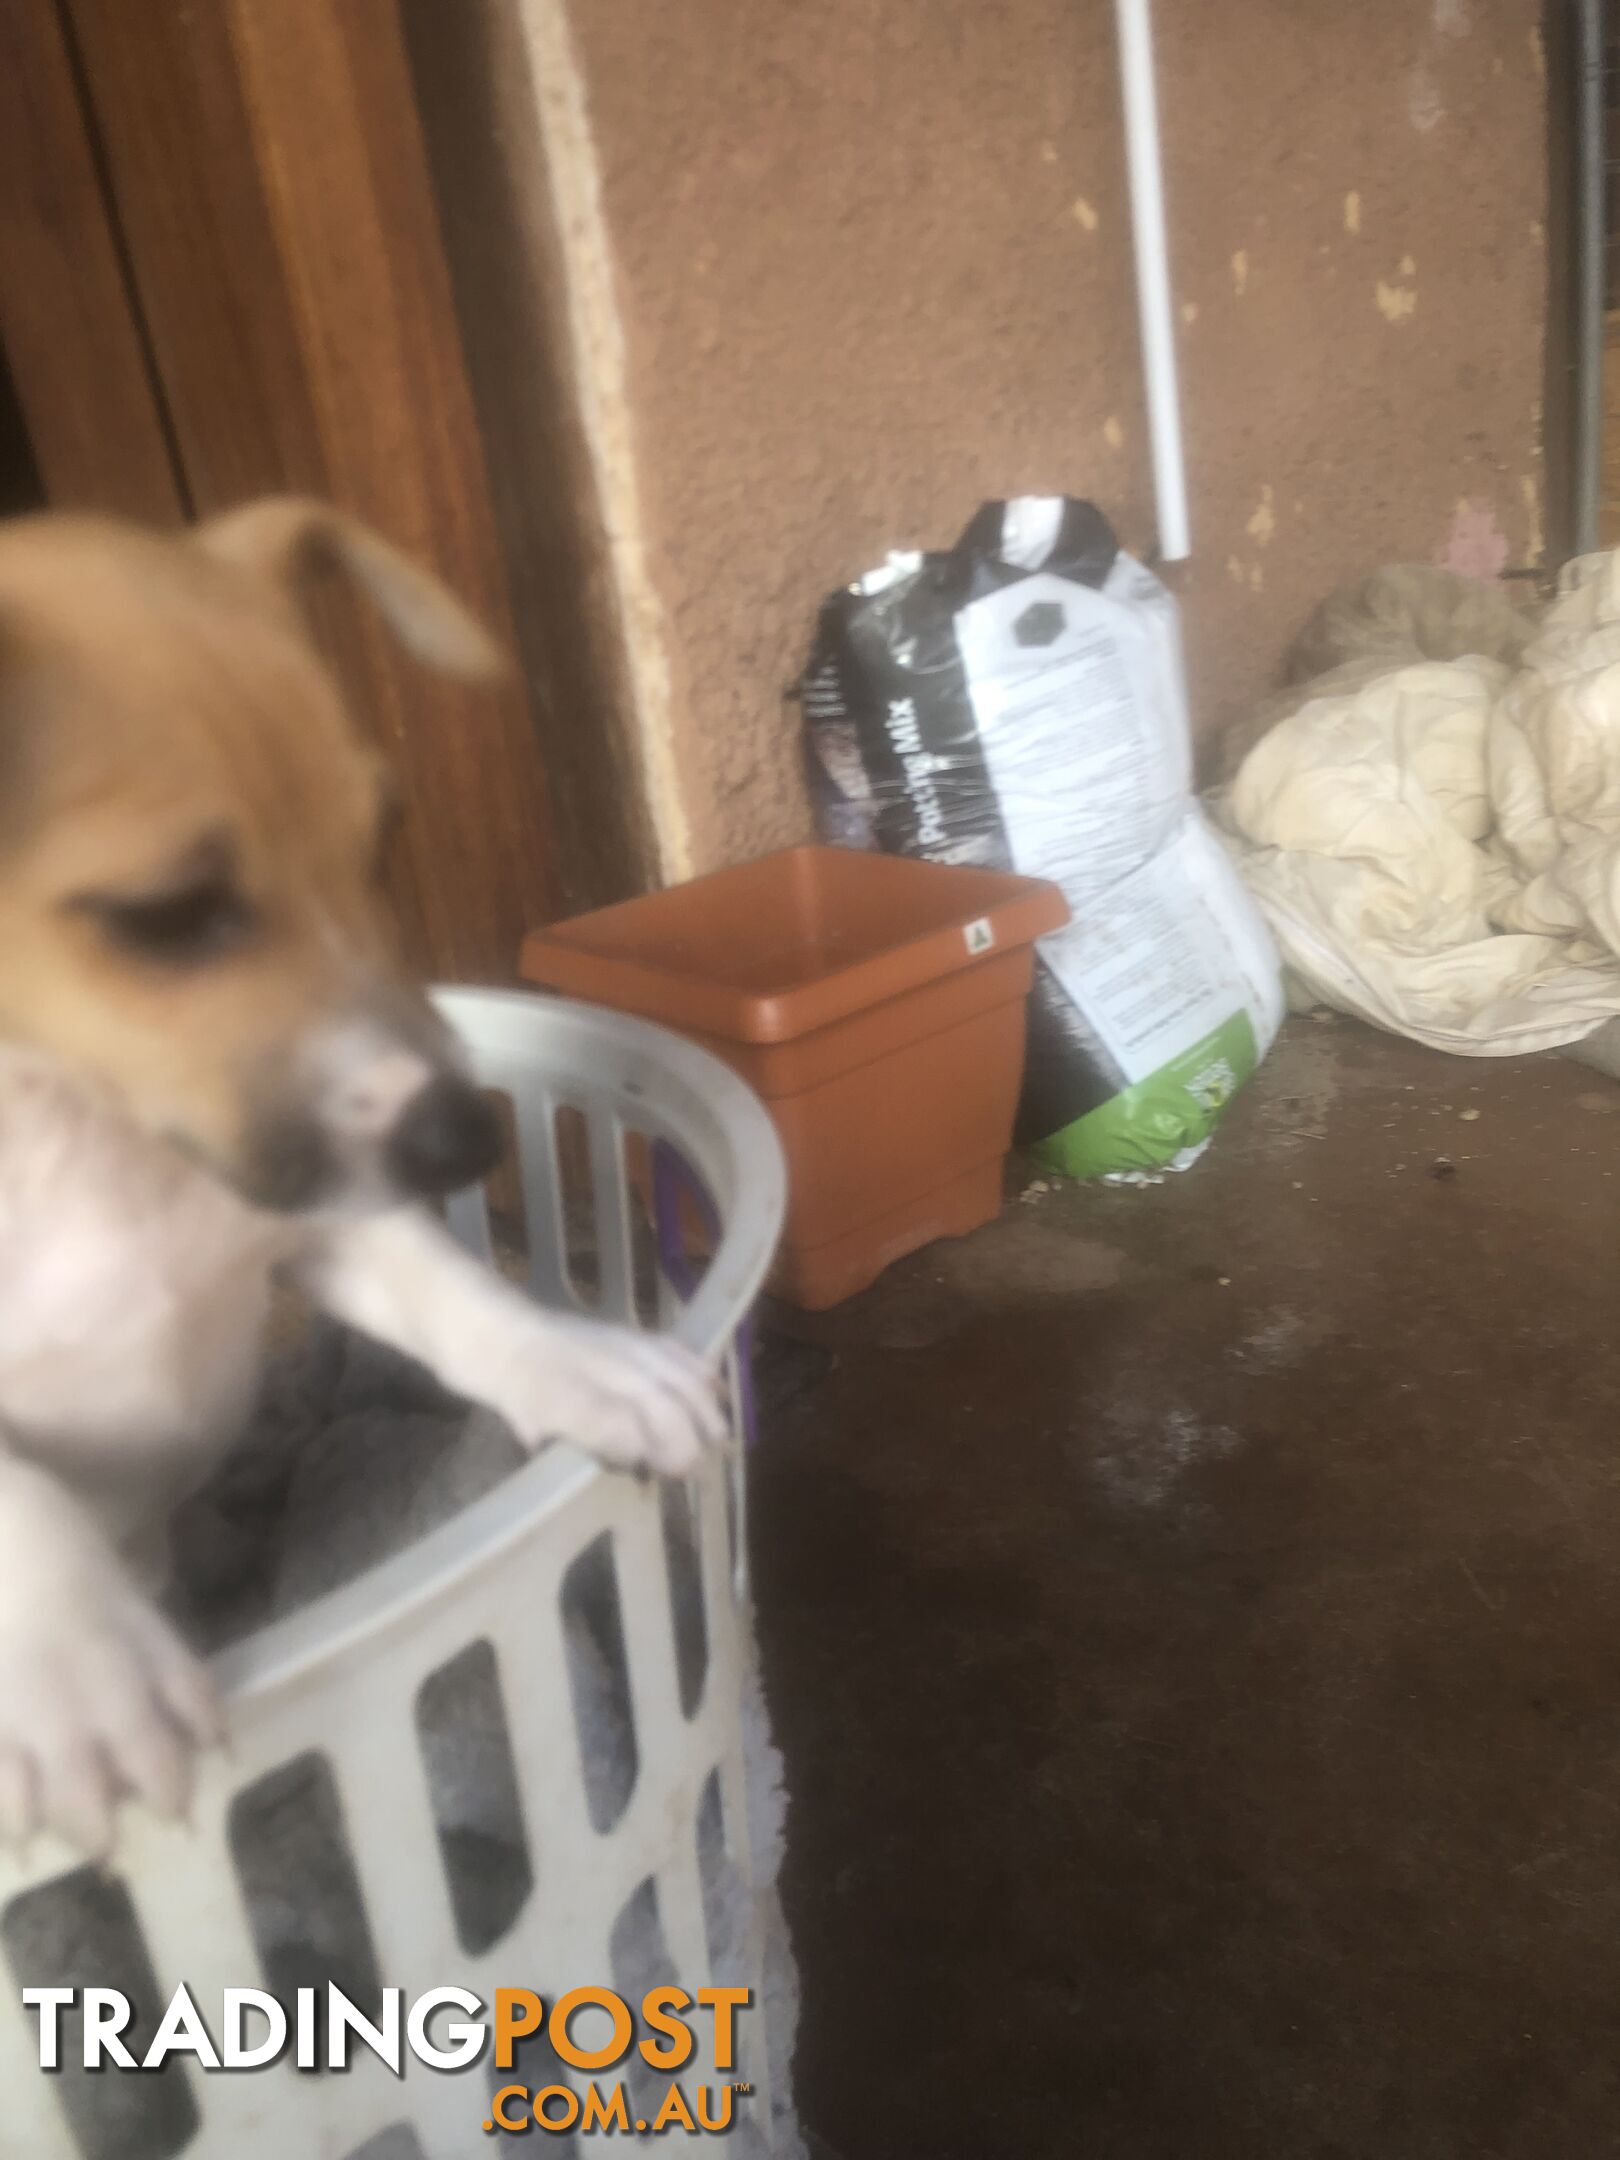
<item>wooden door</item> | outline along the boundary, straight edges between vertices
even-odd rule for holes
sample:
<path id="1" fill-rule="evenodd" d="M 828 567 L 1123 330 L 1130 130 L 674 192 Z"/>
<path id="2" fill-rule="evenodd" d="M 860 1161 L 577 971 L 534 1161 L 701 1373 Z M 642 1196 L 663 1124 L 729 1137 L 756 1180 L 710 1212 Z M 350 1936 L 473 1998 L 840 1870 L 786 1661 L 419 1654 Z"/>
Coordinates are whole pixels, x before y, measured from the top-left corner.
<path id="1" fill-rule="evenodd" d="M 395 0 L 22 0 L 0 11 L 0 334 L 48 499 L 177 521 L 277 488 L 321 494 L 354 510 L 442 574 L 509 646 L 514 644 L 507 583 Z M 477 692 L 416 673 L 357 606 L 334 612 L 335 656 L 367 721 L 395 754 L 409 808 L 396 892 L 411 943 L 433 973 L 466 980 L 510 979 L 522 930 L 561 911 L 537 733 L 523 680 Z"/>

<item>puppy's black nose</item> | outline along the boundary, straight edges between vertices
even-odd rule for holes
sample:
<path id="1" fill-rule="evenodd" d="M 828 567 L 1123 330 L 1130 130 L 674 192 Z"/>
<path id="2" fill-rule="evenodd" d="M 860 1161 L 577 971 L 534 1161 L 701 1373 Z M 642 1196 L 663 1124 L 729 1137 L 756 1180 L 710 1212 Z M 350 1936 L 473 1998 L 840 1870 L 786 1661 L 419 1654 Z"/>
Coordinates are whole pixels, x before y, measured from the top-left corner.
<path id="1" fill-rule="evenodd" d="M 407 1191 L 425 1196 L 447 1194 L 484 1177 L 500 1158 L 502 1143 L 498 1121 L 487 1099 L 465 1080 L 443 1073 L 424 1085 L 407 1104 L 387 1143 L 387 1166 L 392 1179 Z"/>

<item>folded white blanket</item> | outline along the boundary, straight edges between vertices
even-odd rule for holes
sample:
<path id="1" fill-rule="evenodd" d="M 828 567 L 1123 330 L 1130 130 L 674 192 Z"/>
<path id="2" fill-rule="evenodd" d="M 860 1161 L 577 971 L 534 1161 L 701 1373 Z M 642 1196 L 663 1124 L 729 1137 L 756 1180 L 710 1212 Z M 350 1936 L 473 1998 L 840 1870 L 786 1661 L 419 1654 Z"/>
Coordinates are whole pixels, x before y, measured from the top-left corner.
<path id="1" fill-rule="evenodd" d="M 1246 881 L 1261 902 L 1289 969 L 1316 999 L 1444 1050 L 1484 1056 L 1526 1052 L 1574 1043 L 1620 1013 L 1620 554 L 1602 554 L 1569 565 L 1559 595 L 1516 665 L 1482 657 L 1419 661 L 1348 682 L 1340 675 L 1300 689 L 1297 706 L 1252 747 L 1215 807 Z"/>

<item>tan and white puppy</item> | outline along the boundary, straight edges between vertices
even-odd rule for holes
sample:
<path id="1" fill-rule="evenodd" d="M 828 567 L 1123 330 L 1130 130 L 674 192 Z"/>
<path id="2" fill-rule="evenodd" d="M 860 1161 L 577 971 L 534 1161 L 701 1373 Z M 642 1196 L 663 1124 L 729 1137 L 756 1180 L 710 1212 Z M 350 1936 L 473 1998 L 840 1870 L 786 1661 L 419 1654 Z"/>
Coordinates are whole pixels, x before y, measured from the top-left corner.
<path id="1" fill-rule="evenodd" d="M 348 575 L 419 660 L 466 677 L 495 668 L 490 643 L 445 590 L 369 531 L 321 504 L 274 498 L 176 536 L 91 518 L 39 517 L 0 528 L 0 1835 L 17 1840 L 46 1824 L 92 1852 L 106 1850 L 123 1793 L 173 1813 L 185 1804 L 192 1751 L 219 1730 L 207 1674 L 150 1602 L 170 1511 L 212 1468 L 253 1402 L 273 1276 L 290 1272 L 330 1311 L 422 1360 L 449 1388 L 494 1407 L 530 1446 L 562 1433 L 613 1464 L 685 1472 L 724 1431 L 710 1376 L 682 1350 L 648 1336 L 542 1311 L 460 1253 L 423 1202 L 485 1173 L 498 1151 L 493 1120 L 432 1009 L 397 957 L 378 876 L 390 791 L 309 637 L 303 601 L 323 575 Z"/>

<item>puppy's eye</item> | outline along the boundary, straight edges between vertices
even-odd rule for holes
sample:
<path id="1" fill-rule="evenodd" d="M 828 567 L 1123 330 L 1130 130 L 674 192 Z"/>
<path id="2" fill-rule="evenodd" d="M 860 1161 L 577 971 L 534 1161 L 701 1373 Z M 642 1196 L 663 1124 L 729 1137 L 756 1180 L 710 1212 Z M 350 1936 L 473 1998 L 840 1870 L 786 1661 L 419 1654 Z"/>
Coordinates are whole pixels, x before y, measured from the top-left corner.
<path id="1" fill-rule="evenodd" d="M 163 895 L 135 897 L 91 895 L 74 904 L 93 917 L 108 940 L 125 951 L 155 960 L 184 964 L 209 960 L 234 950 L 246 941 L 255 927 L 254 912 L 242 896 L 225 880 L 209 879 Z"/>

